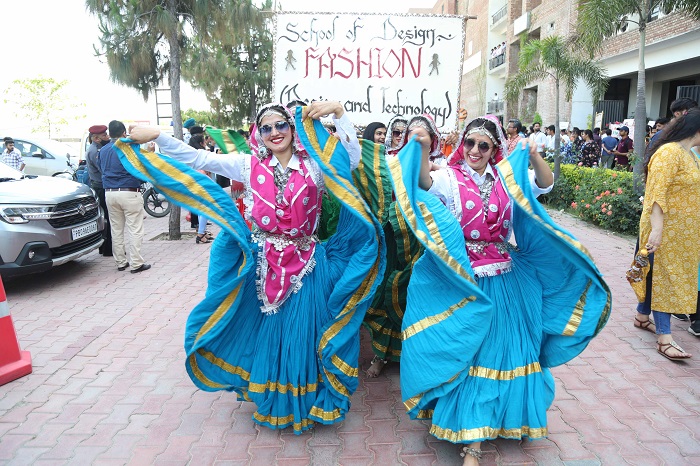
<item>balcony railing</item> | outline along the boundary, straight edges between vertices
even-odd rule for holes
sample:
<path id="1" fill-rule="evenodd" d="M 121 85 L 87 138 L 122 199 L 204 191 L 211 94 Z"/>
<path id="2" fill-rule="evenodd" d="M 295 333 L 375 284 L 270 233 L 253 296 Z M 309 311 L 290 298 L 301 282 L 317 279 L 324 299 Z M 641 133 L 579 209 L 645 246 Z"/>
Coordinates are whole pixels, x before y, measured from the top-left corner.
<path id="1" fill-rule="evenodd" d="M 489 62 L 489 69 L 491 70 L 496 68 L 504 64 L 505 62 L 505 53 L 501 53 L 503 54 L 498 55 L 495 57 L 490 59 Z"/>
<path id="2" fill-rule="evenodd" d="M 504 111 L 504 100 L 492 100 L 487 103 L 487 110 L 489 114 L 502 114 Z"/>
<path id="3" fill-rule="evenodd" d="M 507 15 L 507 4 L 500 9 L 495 13 L 492 16 L 492 24 L 495 24 L 501 19 Z"/>

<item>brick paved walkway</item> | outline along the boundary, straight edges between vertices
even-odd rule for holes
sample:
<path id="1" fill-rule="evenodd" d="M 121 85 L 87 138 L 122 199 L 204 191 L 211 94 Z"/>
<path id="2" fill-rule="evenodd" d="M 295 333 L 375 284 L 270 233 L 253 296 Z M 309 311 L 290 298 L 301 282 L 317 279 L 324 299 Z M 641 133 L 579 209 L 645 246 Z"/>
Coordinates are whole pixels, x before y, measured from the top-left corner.
<path id="1" fill-rule="evenodd" d="M 35 373 L 0 387 L 0 464 L 111 464 L 332 465 L 461 465 L 457 447 L 429 436 L 426 424 L 409 420 L 401 406 L 398 367 L 390 364 L 379 379 L 362 379 L 346 421 L 339 425 L 321 426 L 301 436 L 254 426 L 250 418 L 253 405 L 237 402 L 232 394 L 197 392 L 184 371 L 183 331 L 188 312 L 204 294 L 209 247 L 190 239 L 177 242 L 144 241 L 144 256 L 154 267 L 139 276 L 117 271 L 113 261 L 93 254 L 44 274 L 8 281 L 5 286 L 21 345 L 32 353 Z M 671 323 L 676 340 L 697 357 L 689 362 L 673 363 L 656 354 L 653 335 L 632 328 L 635 299 L 623 276 L 632 255 L 633 241 L 589 226 L 557 211 L 552 215 L 589 247 L 614 293 L 612 318 L 602 333 L 578 359 L 553 371 L 558 382 L 555 402 L 549 412 L 550 439 L 535 442 L 497 441 L 486 443 L 483 464 L 597 465 L 696 465 L 700 464 L 700 382 L 700 340 L 687 333 L 679 321 Z M 148 239 L 167 229 L 167 219 L 148 218 L 145 222 Z M 366 368 L 371 357 L 366 331 L 362 332 L 361 368 Z"/>

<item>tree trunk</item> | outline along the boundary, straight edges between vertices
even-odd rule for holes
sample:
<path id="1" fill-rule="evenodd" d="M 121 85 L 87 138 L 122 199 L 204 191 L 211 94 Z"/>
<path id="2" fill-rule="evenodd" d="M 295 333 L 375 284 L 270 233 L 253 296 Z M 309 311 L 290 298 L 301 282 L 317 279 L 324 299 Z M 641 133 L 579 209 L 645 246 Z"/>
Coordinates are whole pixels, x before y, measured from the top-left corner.
<path id="1" fill-rule="evenodd" d="M 555 182 L 557 181 L 560 175 L 561 158 L 560 147 L 560 129 L 559 125 L 560 119 L 560 83 L 557 75 L 555 79 L 555 119 L 554 162 L 554 168 L 553 177 Z"/>
<path id="2" fill-rule="evenodd" d="M 646 125 L 647 121 L 646 112 L 645 87 L 646 87 L 645 70 L 645 40 L 646 18 L 649 12 L 648 7 L 648 0 L 642 1 L 642 16 L 639 23 L 639 36 L 640 40 L 639 45 L 638 75 L 637 90 L 635 113 L 635 125 L 633 137 L 634 147 L 634 151 L 638 157 L 634 167 L 633 189 L 640 194 L 644 191 L 643 175 L 646 146 L 645 135 L 646 137 Z"/>
<path id="3" fill-rule="evenodd" d="M 176 8 L 176 0 L 168 0 L 168 11 L 172 15 L 173 27 L 167 34 L 167 38 L 169 46 L 170 62 L 169 78 L 171 91 L 171 97 L 172 115 L 174 136 L 179 139 L 183 139 L 182 121 L 180 105 L 180 53 L 179 34 L 180 28 Z M 180 223 L 181 211 L 180 206 L 174 205 L 173 206 L 169 216 L 169 227 L 168 236 L 170 240 L 181 240 L 181 234 Z"/>
<path id="4" fill-rule="evenodd" d="M 249 85 L 250 99 L 249 106 L 250 118 L 251 124 L 255 123 L 255 119 L 257 112 L 257 100 L 255 80 L 251 76 L 249 80 Z M 248 51 L 248 68 L 252 75 L 255 71 L 253 61 L 255 48 L 251 46 Z"/>

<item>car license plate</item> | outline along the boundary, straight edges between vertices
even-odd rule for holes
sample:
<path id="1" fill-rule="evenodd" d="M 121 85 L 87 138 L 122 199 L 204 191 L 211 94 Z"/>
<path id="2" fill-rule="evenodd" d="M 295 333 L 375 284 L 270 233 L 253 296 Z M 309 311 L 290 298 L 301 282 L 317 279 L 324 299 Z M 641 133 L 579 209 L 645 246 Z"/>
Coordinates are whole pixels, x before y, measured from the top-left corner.
<path id="1" fill-rule="evenodd" d="M 92 222 L 72 229 L 72 239 L 75 240 L 89 235 L 98 232 L 97 221 Z"/>

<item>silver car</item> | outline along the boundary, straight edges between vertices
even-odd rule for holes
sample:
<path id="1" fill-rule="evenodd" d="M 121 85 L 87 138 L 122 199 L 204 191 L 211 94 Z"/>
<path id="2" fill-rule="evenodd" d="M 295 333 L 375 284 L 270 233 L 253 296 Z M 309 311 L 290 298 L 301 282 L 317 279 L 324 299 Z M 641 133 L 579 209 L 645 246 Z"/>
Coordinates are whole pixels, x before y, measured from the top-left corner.
<path id="1" fill-rule="evenodd" d="M 104 221 L 97 197 L 92 189 L 86 185 L 58 177 L 33 176 L 24 174 L 0 162 L 0 276 L 5 277 L 40 272 L 73 260 L 99 248 L 103 241 L 102 236 Z"/>

